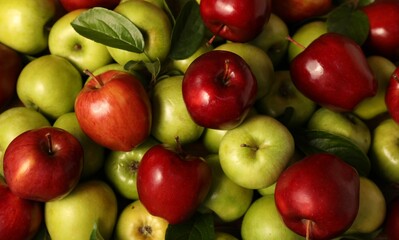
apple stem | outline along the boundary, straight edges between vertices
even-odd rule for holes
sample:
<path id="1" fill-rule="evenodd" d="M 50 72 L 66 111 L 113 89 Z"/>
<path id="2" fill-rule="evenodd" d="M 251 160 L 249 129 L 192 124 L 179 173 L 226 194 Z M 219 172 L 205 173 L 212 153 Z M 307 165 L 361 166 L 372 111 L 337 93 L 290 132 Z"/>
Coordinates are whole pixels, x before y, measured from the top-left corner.
<path id="1" fill-rule="evenodd" d="M 52 141 L 51 135 L 52 134 L 48 133 L 45 135 L 47 139 L 48 148 L 48 152 L 51 156 L 53 154 L 53 150 Z"/>
<path id="2" fill-rule="evenodd" d="M 92 72 L 87 69 L 86 70 L 85 68 L 84 73 L 87 75 L 92 78 L 97 82 L 99 86 L 98 88 L 100 88 L 104 86 L 104 84 L 102 80 L 101 79 L 101 78 L 96 77 Z"/>
<path id="3" fill-rule="evenodd" d="M 250 150 L 256 151 L 260 148 L 256 146 L 247 145 L 249 144 L 242 143 L 240 146 L 242 147 L 246 147 L 252 149 Z"/>
<path id="4" fill-rule="evenodd" d="M 211 46 L 213 42 L 225 26 L 223 23 L 219 28 L 217 32 L 208 40 L 207 45 L 208 47 Z"/>
<path id="5" fill-rule="evenodd" d="M 311 220 L 306 220 L 306 240 L 311 240 L 312 222 Z"/>
<path id="6" fill-rule="evenodd" d="M 287 35 L 286 39 L 295 45 L 300 48 L 305 49 L 306 47 L 293 39 L 292 37 L 288 36 Z"/>
<path id="7" fill-rule="evenodd" d="M 230 64 L 230 60 L 226 59 L 225 62 L 225 68 L 223 78 L 224 83 L 225 83 L 229 80 L 230 76 L 229 68 Z"/>

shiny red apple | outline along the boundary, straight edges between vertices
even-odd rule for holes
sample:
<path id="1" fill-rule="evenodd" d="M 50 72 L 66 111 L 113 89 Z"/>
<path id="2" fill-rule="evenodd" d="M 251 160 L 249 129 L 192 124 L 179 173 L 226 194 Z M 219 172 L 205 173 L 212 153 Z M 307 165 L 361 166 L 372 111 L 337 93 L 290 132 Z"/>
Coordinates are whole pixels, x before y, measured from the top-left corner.
<path id="1" fill-rule="evenodd" d="M 96 7 L 102 7 L 110 9 L 114 9 L 120 2 L 122 0 L 59 0 L 59 1 L 64 9 L 69 12 L 78 9 L 86 9 Z"/>
<path id="2" fill-rule="evenodd" d="M 75 102 L 75 111 L 77 119 L 82 129 L 92 140 L 101 145 L 112 150 L 119 151 L 129 151 L 142 142 L 148 137 L 150 133 L 152 117 L 151 110 L 151 105 L 148 94 L 139 79 L 127 72 L 115 70 L 110 70 L 99 75 L 90 77 L 78 95 Z"/>
<path id="3" fill-rule="evenodd" d="M 331 0 L 283 0 L 285 1 L 279 0 L 272 0 L 272 11 L 288 24 L 292 24 L 300 22 L 308 19 L 313 17 L 317 17 L 325 14 L 329 12 L 333 7 L 333 1 Z"/>
<path id="4" fill-rule="evenodd" d="M 392 74 L 389 80 L 388 86 L 385 93 L 385 103 L 388 111 L 393 120 L 399 124 L 399 68 L 398 66 Z"/>

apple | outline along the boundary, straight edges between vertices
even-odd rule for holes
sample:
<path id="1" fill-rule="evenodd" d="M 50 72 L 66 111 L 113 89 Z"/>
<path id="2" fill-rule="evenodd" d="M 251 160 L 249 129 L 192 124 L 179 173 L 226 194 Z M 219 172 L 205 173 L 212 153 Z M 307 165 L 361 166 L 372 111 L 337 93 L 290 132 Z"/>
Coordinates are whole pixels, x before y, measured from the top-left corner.
<path id="1" fill-rule="evenodd" d="M 377 82 L 368 64 L 365 56 L 359 45 L 351 39 L 341 34 L 329 32 L 322 35 L 316 39 L 301 53 L 292 60 L 290 66 L 290 71 L 292 80 L 297 88 L 308 98 L 321 105 L 337 111 L 351 111 L 364 99 L 375 95 L 377 91 Z"/>
<path id="2" fill-rule="evenodd" d="M 8 104 L 10 104 L 13 99 L 16 95 L 16 83 L 21 70 L 23 66 L 22 58 L 19 53 L 12 49 L 1 43 L 0 44 L 0 71 L 2 74 L 0 78 L 0 111 L 4 110 Z"/>
<path id="3" fill-rule="evenodd" d="M 39 230 L 41 226 L 43 219 L 43 212 L 42 205 L 38 202 L 25 199 L 19 197 L 12 193 L 7 185 L 0 176 L 0 202 L 2 203 L 0 206 L 0 239 L 28 240 L 33 239 Z"/>
<path id="4" fill-rule="evenodd" d="M 243 2 L 239 0 L 201 0 L 199 4 L 200 6 L 200 15 L 205 25 L 215 36 L 219 36 L 227 40 L 238 42 L 246 42 L 251 40 L 258 36 L 262 30 L 264 24 L 268 22 L 271 14 L 271 0 L 252 0 Z"/>
<path id="5" fill-rule="evenodd" d="M 255 107 L 259 113 L 268 115 L 281 120 L 287 127 L 297 127 L 305 124 L 316 110 L 317 105 L 312 101 L 301 93 L 295 86 L 292 81 L 289 70 L 279 70 L 274 73 L 275 77 L 272 83 L 268 94 L 267 94 L 255 103 Z"/>
<path id="6" fill-rule="evenodd" d="M 386 233 L 387 239 L 398 239 L 399 237 L 399 233 L 398 229 L 399 223 L 399 197 L 396 197 L 390 201 L 388 208 L 389 207 L 384 225 L 384 232 Z"/>
<path id="7" fill-rule="evenodd" d="M 117 220 L 118 212 L 116 195 L 113 190 L 106 182 L 99 180 L 88 180 L 78 184 L 69 195 L 63 198 L 45 203 L 44 213 L 45 223 L 51 239 L 66 240 L 76 240 L 89 239 L 95 225 L 98 231 L 104 239 L 111 239 L 112 234 Z"/>
<path id="8" fill-rule="evenodd" d="M 386 88 L 385 97 L 385 103 L 389 114 L 395 122 L 399 123 L 399 111 L 396 109 L 399 105 L 399 97 L 398 99 L 399 91 L 399 76 L 398 78 L 399 71 L 399 67 L 395 67 L 394 71 L 388 81 L 388 87 Z"/>
<path id="9" fill-rule="evenodd" d="M 107 156 L 104 163 L 104 172 L 106 177 L 110 184 L 114 187 L 115 191 L 123 197 L 127 199 L 138 200 L 137 185 L 137 172 L 140 165 L 141 160 L 146 151 L 155 145 L 159 143 L 150 135 L 145 141 L 129 151 L 111 151 Z"/>
<path id="10" fill-rule="evenodd" d="M 83 168 L 82 173 L 80 178 L 86 180 L 94 176 L 102 169 L 105 158 L 106 153 L 105 148 L 96 143 L 87 136 L 82 130 L 77 119 L 75 112 L 70 112 L 62 115 L 55 120 L 52 127 L 57 127 L 66 130 L 78 139 L 83 148 L 84 153 L 83 158 Z"/>
<path id="11" fill-rule="evenodd" d="M 142 62 L 140 61 L 151 62 L 158 59 L 161 62 L 165 61 L 171 46 L 172 25 L 165 10 L 150 2 L 142 0 L 130 0 L 119 4 L 114 10 L 116 12 L 126 17 L 138 27 L 145 37 L 144 52 L 142 53 L 137 53 L 111 47 L 106 47 L 114 60 L 121 65 L 124 65 L 130 61 Z"/>
<path id="12" fill-rule="evenodd" d="M 80 9 L 87 9 L 95 7 L 101 7 L 110 9 L 114 9 L 120 2 L 122 0 L 58 0 L 64 9 L 69 12 Z"/>
<path id="13" fill-rule="evenodd" d="M 289 166 L 279 177 L 277 181 L 274 196 L 277 209 L 281 216 L 286 226 L 296 233 L 309 239 L 332 239 L 339 236 L 350 228 L 357 215 L 359 207 L 359 194 L 360 182 L 358 173 L 354 168 L 336 156 L 328 153 L 317 153 L 308 156 L 297 162 Z"/>
<path id="14" fill-rule="evenodd" d="M 300 240 L 305 239 L 294 232 L 287 227 L 283 221 L 277 209 L 273 194 L 270 195 L 262 196 L 255 200 L 251 205 L 248 210 L 245 214 L 242 221 L 241 228 L 241 236 L 243 240 L 258 240 L 265 239 L 266 235 L 268 239 Z"/>
<path id="15" fill-rule="evenodd" d="M 294 153 L 294 139 L 287 127 L 272 117 L 264 115 L 255 115 L 245 120 L 242 124 L 235 128 L 228 130 L 220 142 L 219 153 L 220 163 L 224 173 L 234 182 L 243 187 L 251 189 L 258 189 L 267 187 L 273 184 L 277 179 L 280 174 L 286 167 Z"/>
<path id="16" fill-rule="evenodd" d="M 215 240 L 239 240 L 236 237 L 231 234 L 226 232 L 216 231 L 215 234 Z"/>
<path id="17" fill-rule="evenodd" d="M 48 35 L 49 33 L 48 28 L 56 14 L 56 7 L 55 0 L 29 0 L 7 1 L 4 0 L 0 2 L 0 42 L 23 54 L 34 55 L 44 52 L 48 45 Z"/>
<path id="18" fill-rule="evenodd" d="M 65 113 L 73 111 L 75 99 L 82 87 L 82 78 L 80 72 L 67 59 L 55 55 L 47 54 L 39 57 L 28 63 L 22 70 L 17 81 L 16 91 L 19 98 L 25 106 L 37 110 L 50 119 L 53 120 Z"/>
<path id="19" fill-rule="evenodd" d="M 70 23 L 87 9 L 78 9 L 67 13 L 57 20 L 52 27 L 49 34 L 48 47 L 51 54 L 58 55 L 67 59 L 82 72 L 87 69 L 90 71 L 94 71 L 98 68 L 111 63 L 113 60 L 105 45 L 96 42 L 84 37 L 76 32 Z"/>
<path id="20" fill-rule="evenodd" d="M 78 122 L 84 133 L 96 143 L 111 150 L 122 151 L 128 151 L 144 141 L 149 136 L 152 122 L 151 105 L 149 97 L 143 85 L 135 76 L 124 71 L 110 70 L 88 79 L 76 98 L 75 105 L 75 111 Z"/>
<path id="21" fill-rule="evenodd" d="M 137 174 L 137 188 L 139 199 L 151 215 L 161 217 L 167 220 L 169 224 L 176 224 L 184 222 L 192 216 L 208 194 L 211 184 L 212 173 L 210 167 L 203 158 L 192 155 L 185 154 L 181 149 L 177 149 L 161 143 L 150 148 L 143 156 Z"/>
<path id="22" fill-rule="evenodd" d="M 228 130 L 220 129 L 205 128 L 201 138 L 201 140 L 204 146 L 208 152 L 213 153 L 218 153 L 219 151 L 220 144 L 221 140 L 225 134 Z"/>
<path id="23" fill-rule="evenodd" d="M 236 127 L 244 120 L 255 101 L 258 90 L 257 81 L 250 67 L 243 58 L 233 52 L 222 50 L 214 50 L 203 54 L 192 62 L 184 75 L 182 89 L 184 102 L 191 117 L 197 124 L 206 128 L 225 129 L 230 129 Z"/>
<path id="24" fill-rule="evenodd" d="M 321 107 L 314 112 L 310 118 L 307 124 L 307 128 L 313 130 L 317 130 L 324 131 L 344 137 L 351 141 L 359 147 L 363 152 L 367 154 L 371 144 L 371 133 L 369 128 L 364 121 L 357 116 L 351 112 L 340 112 L 334 111 L 324 107 Z"/>
<path id="25" fill-rule="evenodd" d="M 170 145 L 176 145 L 175 137 L 179 137 L 179 144 L 183 145 L 194 142 L 200 138 L 204 129 L 205 128 L 194 122 L 189 113 L 184 102 L 182 93 L 183 75 L 179 75 L 175 76 L 167 77 L 158 81 L 153 88 L 151 98 L 153 122 L 152 123 L 151 135 L 161 142 Z"/>
<path id="26" fill-rule="evenodd" d="M 65 130 L 49 126 L 36 129 L 29 130 L 17 136 L 8 146 L 4 154 L 3 164 L 4 172 L 4 177 L 11 191 L 16 195 L 22 198 L 37 201 L 45 202 L 64 197 L 70 193 L 77 184 L 79 182 L 83 167 L 83 149 L 78 139 Z"/>
<path id="27" fill-rule="evenodd" d="M 11 141 L 19 135 L 28 130 L 35 129 L 40 127 L 49 126 L 51 125 L 47 118 L 46 118 L 40 113 L 32 109 L 21 106 L 19 107 L 14 107 L 6 110 L 0 114 L 0 172 L 2 176 L 4 176 L 3 167 L 3 161 L 4 153 Z"/>
<path id="28" fill-rule="evenodd" d="M 124 207 L 119 215 L 115 228 L 115 240 L 132 239 L 142 240 L 151 239 L 165 239 L 166 231 L 169 225 L 169 224 L 165 219 L 151 215 L 143 205 L 140 200 L 137 200 Z"/>

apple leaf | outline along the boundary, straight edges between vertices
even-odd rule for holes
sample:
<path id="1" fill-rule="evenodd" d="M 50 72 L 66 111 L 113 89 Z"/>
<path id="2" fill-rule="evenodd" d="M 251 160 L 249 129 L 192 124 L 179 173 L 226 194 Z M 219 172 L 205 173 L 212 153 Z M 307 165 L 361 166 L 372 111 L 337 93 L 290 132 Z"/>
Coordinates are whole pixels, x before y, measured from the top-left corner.
<path id="1" fill-rule="evenodd" d="M 362 11 L 356 8 L 357 7 L 350 3 L 346 3 L 337 7 L 328 14 L 326 23 L 327 25 L 327 30 L 330 32 L 334 32 L 342 34 L 352 39 L 361 46 L 365 42 L 368 36 L 370 27 L 367 15 Z"/>
<path id="2" fill-rule="evenodd" d="M 133 52 L 140 53 L 144 52 L 145 41 L 142 32 L 138 29 L 134 23 L 124 16 L 114 11 L 100 7 L 94 7 L 83 12 L 75 19 L 70 23 L 76 32 L 85 37 L 94 41 L 108 46 Z"/>
<path id="3" fill-rule="evenodd" d="M 196 213 L 192 218 L 180 224 L 173 224 L 175 225 L 170 224 L 166 232 L 165 240 L 204 240 L 215 239 L 214 219 L 212 214 L 206 214 Z"/>
<path id="4" fill-rule="evenodd" d="M 344 137 L 330 133 L 325 131 L 313 130 L 302 130 L 304 129 L 292 131 L 296 141 L 296 144 L 301 151 L 308 155 L 316 153 L 325 152 L 333 154 L 339 157 L 346 162 L 351 165 L 357 170 L 359 174 L 363 176 L 367 176 L 370 172 L 371 165 L 370 160 L 366 154 L 356 145 L 350 140 Z"/>
<path id="5" fill-rule="evenodd" d="M 99 231 L 97 223 L 96 222 L 93 226 L 93 228 L 90 236 L 90 240 L 104 240 L 104 239 L 101 235 Z"/>
<path id="6" fill-rule="evenodd" d="M 201 18 L 199 8 L 199 4 L 195 0 L 191 0 L 186 3 L 177 17 L 172 33 L 171 48 L 169 55 L 170 58 L 175 59 L 184 59 L 190 57 L 199 47 L 203 42 L 205 31 L 205 27 Z"/>

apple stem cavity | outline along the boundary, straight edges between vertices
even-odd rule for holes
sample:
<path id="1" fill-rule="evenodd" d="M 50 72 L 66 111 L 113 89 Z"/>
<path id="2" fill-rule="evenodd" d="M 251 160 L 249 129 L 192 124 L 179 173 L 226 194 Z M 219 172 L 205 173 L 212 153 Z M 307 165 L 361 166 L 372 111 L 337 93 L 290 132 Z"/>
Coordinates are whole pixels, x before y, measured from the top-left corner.
<path id="1" fill-rule="evenodd" d="M 249 148 L 250 149 L 254 151 L 255 151 L 259 150 L 259 147 L 257 146 L 253 146 L 243 143 L 239 146 Z"/>
<path id="2" fill-rule="evenodd" d="M 305 49 L 306 47 L 295 40 L 291 37 L 289 36 L 288 36 L 285 38 L 296 46 L 302 49 Z"/>
<path id="3" fill-rule="evenodd" d="M 101 79 L 101 78 L 96 77 L 92 72 L 87 69 L 86 70 L 85 68 L 84 73 L 87 75 L 92 78 L 97 82 L 98 86 L 97 88 L 100 88 L 104 86 L 104 84 L 102 80 Z"/>

